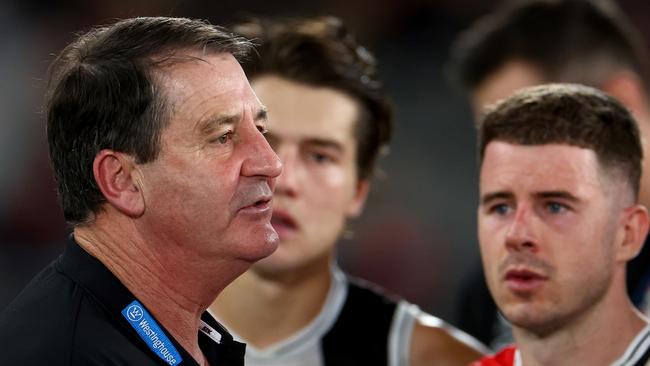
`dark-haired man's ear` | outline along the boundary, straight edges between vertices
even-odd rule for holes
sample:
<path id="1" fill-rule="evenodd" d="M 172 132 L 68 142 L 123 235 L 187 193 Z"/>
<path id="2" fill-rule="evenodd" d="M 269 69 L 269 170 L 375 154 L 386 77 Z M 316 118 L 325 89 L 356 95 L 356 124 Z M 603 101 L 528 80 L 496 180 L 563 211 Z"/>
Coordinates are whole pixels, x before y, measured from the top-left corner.
<path id="1" fill-rule="evenodd" d="M 348 207 L 346 212 L 348 217 L 353 218 L 358 217 L 362 212 L 369 193 L 370 185 L 368 180 L 362 179 L 357 182 L 353 198 Z"/>
<path id="2" fill-rule="evenodd" d="M 624 210 L 622 219 L 623 221 L 620 227 L 616 243 L 620 243 L 617 248 L 617 259 L 621 261 L 628 261 L 636 257 L 641 250 L 650 227 L 650 219 L 648 211 L 643 205 L 638 204 Z"/>
<path id="3" fill-rule="evenodd" d="M 93 171 L 94 177 L 102 193 L 111 206 L 126 215 L 132 217 L 140 217 L 144 212 L 144 198 L 135 178 L 135 164 L 132 158 L 126 154 L 107 149 L 103 149 L 96 156 L 93 163 Z"/>

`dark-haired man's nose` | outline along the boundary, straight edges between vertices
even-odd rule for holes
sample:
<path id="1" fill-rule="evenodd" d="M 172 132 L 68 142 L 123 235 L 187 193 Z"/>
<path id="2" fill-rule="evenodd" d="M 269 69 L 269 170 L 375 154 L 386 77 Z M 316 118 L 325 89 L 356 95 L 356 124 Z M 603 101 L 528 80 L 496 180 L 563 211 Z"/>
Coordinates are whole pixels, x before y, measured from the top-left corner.
<path id="1" fill-rule="evenodd" d="M 525 205 L 518 206 L 513 219 L 508 228 L 505 239 L 506 248 L 510 251 L 523 251 L 527 250 L 535 252 L 538 250 L 538 240 L 535 235 L 532 225 L 534 220 L 535 220 L 533 210 L 529 207 Z"/>

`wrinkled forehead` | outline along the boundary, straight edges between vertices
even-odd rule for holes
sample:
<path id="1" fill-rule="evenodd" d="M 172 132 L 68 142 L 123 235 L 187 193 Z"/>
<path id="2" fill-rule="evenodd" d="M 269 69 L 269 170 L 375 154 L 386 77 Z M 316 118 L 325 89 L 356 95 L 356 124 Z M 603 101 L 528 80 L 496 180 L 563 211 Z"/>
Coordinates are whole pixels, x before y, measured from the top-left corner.
<path id="1" fill-rule="evenodd" d="M 229 53 L 201 54 L 183 54 L 178 56 L 175 62 L 167 64 L 156 72 L 163 92 L 169 102 L 176 105 L 196 99 L 196 104 L 202 103 L 204 98 L 213 98 L 230 99 L 235 101 L 239 98 L 246 101 L 253 99 L 257 100 L 251 90 L 247 79 L 238 61 Z"/>
<path id="2" fill-rule="evenodd" d="M 172 86 L 177 86 L 182 90 L 197 84 L 202 84 L 207 81 L 212 82 L 218 81 L 217 86 L 227 82 L 234 78 L 246 78 L 241 66 L 232 54 L 228 53 L 204 52 L 193 50 L 180 50 L 154 57 L 152 63 L 152 70 L 155 75 L 166 83 L 173 83 Z"/>

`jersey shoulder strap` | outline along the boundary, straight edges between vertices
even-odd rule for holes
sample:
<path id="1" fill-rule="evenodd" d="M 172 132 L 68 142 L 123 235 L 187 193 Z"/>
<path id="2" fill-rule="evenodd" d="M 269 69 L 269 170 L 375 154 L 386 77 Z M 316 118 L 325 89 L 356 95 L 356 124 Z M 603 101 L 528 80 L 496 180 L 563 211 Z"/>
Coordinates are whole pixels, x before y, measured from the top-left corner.
<path id="1" fill-rule="evenodd" d="M 383 294 L 380 288 L 362 280 L 350 278 L 347 297 L 344 305 L 336 321 L 332 327 L 324 336 L 321 343 L 323 357 L 325 366 L 377 365 L 378 366 L 387 365 L 388 355 L 388 338 L 394 314 L 397 306 L 396 302 Z"/>

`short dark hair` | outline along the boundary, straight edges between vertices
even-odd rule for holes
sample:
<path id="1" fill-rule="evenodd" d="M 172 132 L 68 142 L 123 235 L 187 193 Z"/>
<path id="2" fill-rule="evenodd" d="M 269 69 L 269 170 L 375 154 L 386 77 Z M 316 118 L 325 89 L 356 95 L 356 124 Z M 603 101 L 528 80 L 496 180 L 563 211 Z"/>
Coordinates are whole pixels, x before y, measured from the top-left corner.
<path id="1" fill-rule="evenodd" d="M 329 87 L 347 94 L 360 103 L 360 117 L 355 126 L 355 136 L 357 143 L 357 166 L 359 179 L 367 179 L 372 175 L 378 155 L 389 142 L 392 132 L 392 108 L 378 76 L 376 61 L 370 52 L 360 45 L 340 20 L 334 17 L 279 19 L 254 19 L 232 27 L 234 31 L 253 40 L 256 44 L 257 55 L 253 55 L 243 66 L 247 75 L 251 80 L 258 76 L 273 74 L 295 81 L 319 87 Z"/>
<path id="2" fill-rule="evenodd" d="M 491 14 L 480 19 L 460 36 L 452 48 L 450 64 L 450 77 L 465 90 L 471 91 L 506 62 L 516 59 L 528 62 L 539 70 L 547 81 L 581 83 L 599 88 L 613 72 L 625 69 L 637 74 L 646 88 L 649 84 L 648 59 L 642 35 L 633 27 L 631 22 L 614 3 L 607 0 L 519 0 L 508 3 Z"/>
<path id="3" fill-rule="evenodd" d="M 229 53 L 240 59 L 249 53 L 252 46 L 248 40 L 230 33 L 223 28 L 201 21 L 182 18 L 154 17 L 141 17 L 120 21 L 108 26 L 96 28 L 80 36 L 63 50 L 51 66 L 46 102 L 47 128 L 50 156 L 66 221 L 73 225 L 89 221 L 92 213 L 96 214 L 105 200 L 93 177 L 93 160 L 101 149 L 111 149 L 132 155 L 139 164 L 155 160 L 160 148 L 159 137 L 169 118 L 169 108 L 164 91 L 154 73 L 169 63 L 175 52 L 182 53 L 188 50 L 213 53 Z"/>
<path id="4" fill-rule="evenodd" d="M 601 167 L 618 172 L 627 179 L 636 199 L 639 190 L 643 152 L 637 123 L 631 113 L 617 100 L 597 89 L 575 84 L 548 84 L 522 89 L 505 99 L 488 108 L 487 113 L 478 123 L 478 139 L 479 161 L 483 162 L 486 147 L 492 140 L 523 145 L 540 145 L 558 143 L 590 149 L 595 152 Z"/>

